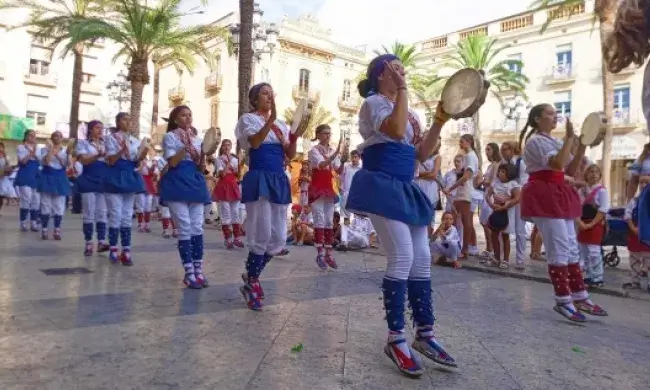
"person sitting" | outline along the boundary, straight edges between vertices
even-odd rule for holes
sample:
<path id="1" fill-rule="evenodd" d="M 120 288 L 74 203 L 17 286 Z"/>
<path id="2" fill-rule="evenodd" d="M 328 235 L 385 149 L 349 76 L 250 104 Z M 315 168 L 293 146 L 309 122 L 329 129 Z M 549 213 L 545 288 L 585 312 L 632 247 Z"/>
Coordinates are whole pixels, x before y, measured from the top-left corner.
<path id="1" fill-rule="evenodd" d="M 352 250 L 359 250 L 371 247 L 376 247 L 376 233 L 372 224 L 372 223 L 368 217 L 359 215 L 355 215 L 354 218 L 349 225 L 341 225 L 341 242 L 337 249 L 341 251 Z"/>
<path id="2" fill-rule="evenodd" d="M 460 244 L 460 237 L 458 231 L 454 225 L 454 217 L 452 212 L 446 212 L 442 214 L 441 223 L 432 236 L 432 239 L 430 243 L 432 256 L 432 260 L 439 265 L 450 265 L 457 269 L 462 267 L 458 259 L 461 247 Z"/>
<path id="3" fill-rule="evenodd" d="M 292 215 L 293 213 L 291 232 L 296 246 L 301 246 L 305 244 L 309 245 L 313 245 L 314 236 L 313 217 L 310 207 L 306 205 L 303 207 L 297 204 L 292 207 Z"/>

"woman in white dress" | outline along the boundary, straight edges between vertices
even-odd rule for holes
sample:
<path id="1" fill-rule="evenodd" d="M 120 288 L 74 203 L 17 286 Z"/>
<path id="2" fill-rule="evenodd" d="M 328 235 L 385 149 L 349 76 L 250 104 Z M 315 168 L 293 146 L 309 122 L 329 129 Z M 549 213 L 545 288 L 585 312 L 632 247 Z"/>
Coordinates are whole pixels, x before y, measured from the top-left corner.
<path id="1" fill-rule="evenodd" d="M 440 199 L 438 181 L 440 174 L 441 161 L 442 159 L 439 153 L 441 144 L 439 140 L 438 142 L 428 159 L 418 163 L 418 169 L 416 179 L 416 183 L 422 190 L 428 198 L 434 207 Z M 435 211 L 428 230 L 428 237 L 432 235 L 435 222 Z"/>
<path id="2" fill-rule="evenodd" d="M 495 143 L 490 143 L 486 145 L 485 151 L 486 157 L 489 162 L 484 174 L 482 185 L 486 194 L 496 177 L 498 168 L 501 158 L 499 151 L 499 146 Z M 488 224 L 488 219 L 492 211 L 487 201 L 483 201 L 480 208 L 479 219 L 484 231 L 486 242 L 486 250 L 481 253 L 481 258 L 485 260 L 489 259 L 493 254 L 493 247 L 491 239 L 491 233 Z"/>
<path id="3" fill-rule="evenodd" d="M 10 176 L 12 172 L 12 168 L 5 154 L 4 149 L 4 144 L 0 141 L 0 211 L 4 203 L 5 198 L 9 200 L 16 197 L 16 194 Z"/>

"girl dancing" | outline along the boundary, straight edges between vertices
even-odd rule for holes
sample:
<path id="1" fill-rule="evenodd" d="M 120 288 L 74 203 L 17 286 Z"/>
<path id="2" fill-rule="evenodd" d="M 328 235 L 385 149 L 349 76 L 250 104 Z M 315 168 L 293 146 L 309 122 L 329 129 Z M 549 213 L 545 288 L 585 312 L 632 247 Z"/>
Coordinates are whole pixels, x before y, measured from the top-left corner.
<path id="1" fill-rule="evenodd" d="M 77 141 L 77 159 L 83 166 L 82 174 L 76 180 L 77 191 L 82 195 L 83 231 L 85 243 L 84 256 L 91 256 L 93 252 L 93 229 L 97 234 L 97 252 L 105 252 L 109 250 L 109 246 L 106 240 L 107 218 L 107 209 L 104 191 L 104 181 L 108 171 L 108 167 L 105 161 L 106 150 L 103 138 L 103 125 L 100 121 L 94 120 L 87 125 L 87 139 Z"/>
<path id="2" fill-rule="evenodd" d="M 529 175 L 529 181 L 523 188 L 521 194 L 521 217 L 535 223 L 542 235 L 546 246 L 549 276 L 554 288 L 556 303 L 553 310 L 571 321 L 582 322 L 587 321 L 582 313 L 600 316 L 608 315 L 606 311 L 591 301 L 583 280 L 579 262 L 579 251 L 576 234 L 575 221 L 581 214 L 580 200 L 576 189 L 565 181 L 565 173 L 572 177 L 581 162 L 585 149 L 582 145 L 578 148 L 577 155 L 573 156 L 569 153 L 574 140 L 573 126 L 567 118 L 565 142 L 551 137 L 550 133 L 557 126 L 557 114 L 553 106 L 546 104 L 540 104 L 531 109 L 525 126 L 520 135 L 520 145 L 525 142 L 524 159 Z"/>
<path id="3" fill-rule="evenodd" d="M 145 191 L 143 179 L 137 171 L 138 163 L 146 157 L 148 151 L 144 149 L 139 153 L 141 141 L 130 135 L 130 124 L 131 118 L 129 114 L 123 112 L 117 114 L 116 119 L 117 131 L 105 138 L 106 148 L 106 160 L 109 166 L 104 184 L 105 194 L 108 209 L 109 229 L 108 233 L 109 239 L 109 260 L 114 263 L 119 261 L 125 266 L 133 265 L 131 254 L 132 219 L 136 194 Z M 119 235 L 121 239 L 122 252 L 118 254 L 117 244 Z"/>
<path id="4" fill-rule="evenodd" d="M 424 161 L 429 157 L 439 138 L 441 128 L 449 118 L 439 103 L 436 113 L 434 124 L 422 141 L 419 120 L 408 108 L 408 96 L 403 65 L 395 55 L 385 54 L 373 59 L 369 65 L 366 76 L 358 85 L 360 95 L 365 99 L 359 114 L 359 132 L 365 141 L 358 147 L 363 157 L 363 168 L 354 176 L 346 207 L 353 212 L 368 215 L 387 254 L 387 268 L 382 287 L 388 327 L 388 339 L 384 351 L 402 373 L 416 377 L 423 374 L 424 366 L 415 351 L 440 364 L 456 367 L 455 360 L 446 352 L 436 339 L 433 329 L 434 321 L 431 282 L 431 258 L 427 229 L 433 217 L 433 208 L 427 196 L 413 181 L 417 160 Z M 416 337 L 411 349 L 407 344 L 405 332 L 404 304 L 407 290 L 416 329 Z"/>
<path id="5" fill-rule="evenodd" d="M 41 160 L 43 167 L 39 180 L 39 184 L 38 189 L 40 193 L 41 201 L 41 237 L 44 241 L 48 239 L 48 227 L 50 216 L 52 216 L 54 228 L 53 234 L 55 240 L 61 240 L 61 224 L 65 211 L 66 197 L 70 195 L 71 187 L 66 172 L 70 163 L 66 148 L 63 147 L 62 142 L 63 137 L 61 131 L 55 131 L 51 136 L 51 143 L 47 146 L 41 149 Z"/>
<path id="6" fill-rule="evenodd" d="M 14 183 L 18 191 L 20 202 L 20 207 L 19 214 L 21 231 L 25 232 L 29 230 L 36 232 L 40 230 L 39 212 L 40 208 L 40 195 L 38 192 L 38 178 L 40 175 L 40 167 L 39 158 L 35 141 L 35 134 L 34 130 L 27 130 L 24 135 L 23 143 L 17 146 L 18 167 L 19 167 Z M 29 216 L 29 223 L 27 219 Z"/>
<path id="7" fill-rule="evenodd" d="M 156 170 L 156 166 L 152 160 L 147 158 L 140 163 L 139 172 L 142 176 L 145 186 L 145 192 L 136 195 L 135 204 L 135 208 L 138 225 L 138 231 L 150 233 L 151 231 L 149 224 L 156 194 L 156 189 L 154 183 L 154 179 L 157 173 Z"/>
<path id="8" fill-rule="evenodd" d="M 189 289 L 200 289 L 208 286 L 208 282 L 203 273 L 204 242 L 203 237 L 204 205 L 212 203 L 203 173 L 202 164 L 201 141 L 196 136 L 192 129 L 192 113 L 188 106 L 178 106 L 173 109 L 169 116 L 167 128 L 167 133 L 163 138 L 163 153 L 168 162 L 168 170 L 162 177 L 160 183 L 160 202 L 169 208 L 172 217 L 178 227 L 178 250 L 185 273 L 183 282 Z"/>
<path id="9" fill-rule="evenodd" d="M 241 194 L 238 181 L 239 169 L 239 160 L 231 153 L 232 143 L 229 139 L 224 139 L 219 150 L 219 155 L 216 161 L 216 169 L 219 179 L 214 189 L 213 195 L 214 199 L 218 202 L 223 234 L 226 248 L 231 249 L 237 247 L 244 248 L 244 243 L 240 240 L 243 234 L 239 217 L 239 211 L 241 198 Z"/>

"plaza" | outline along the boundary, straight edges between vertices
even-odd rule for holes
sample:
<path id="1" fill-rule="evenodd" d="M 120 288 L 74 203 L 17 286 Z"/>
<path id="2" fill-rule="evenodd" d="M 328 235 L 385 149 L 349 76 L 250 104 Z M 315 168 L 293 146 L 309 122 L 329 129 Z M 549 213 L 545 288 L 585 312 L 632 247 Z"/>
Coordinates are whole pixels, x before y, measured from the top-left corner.
<path id="1" fill-rule="evenodd" d="M 134 234 L 134 267 L 111 265 L 103 254 L 84 259 L 79 215 L 66 216 L 63 241 L 41 241 L 36 233 L 18 233 L 15 209 L 6 206 L 0 218 L 0 389 L 377 389 L 584 389 L 589 388 L 646 389 L 650 376 L 646 363 L 650 356 L 649 301 L 596 294 L 594 299 L 610 311 L 610 317 L 592 318 L 585 326 L 567 322 L 552 311 L 552 288 L 548 284 L 463 269 L 433 267 L 433 281 L 438 337 L 459 363 L 457 371 L 440 370 L 427 360 L 427 374 L 418 380 L 402 377 L 382 351 L 386 332 L 380 286 L 386 259 L 378 253 L 347 252 L 338 254 L 339 271 L 322 273 L 313 262 L 313 247 L 291 247 L 290 255 L 272 259 L 262 281 L 267 296 L 263 312 L 248 311 L 237 289 L 246 251 L 226 251 L 216 230 L 206 230 L 206 269 L 211 287 L 197 291 L 183 289 L 175 241 L 162 239 L 157 225 L 152 234 Z"/>

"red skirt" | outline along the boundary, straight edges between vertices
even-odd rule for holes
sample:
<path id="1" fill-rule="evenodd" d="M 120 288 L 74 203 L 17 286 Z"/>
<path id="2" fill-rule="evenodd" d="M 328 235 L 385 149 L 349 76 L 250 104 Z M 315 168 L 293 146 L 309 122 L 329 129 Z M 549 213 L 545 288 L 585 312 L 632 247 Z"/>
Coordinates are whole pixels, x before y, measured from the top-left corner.
<path id="1" fill-rule="evenodd" d="M 642 252 L 650 252 L 650 247 L 642 243 L 639 239 L 638 235 L 633 232 L 634 231 L 629 230 L 628 233 L 627 243 L 628 251 L 637 253 Z"/>
<path id="2" fill-rule="evenodd" d="M 212 200 L 219 201 L 232 202 L 241 200 L 241 193 L 237 178 L 237 176 L 233 173 L 227 173 L 224 177 L 220 178 L 215 187 L 212 194 Z"/>
<path id="3" fill-rule="evenodd" d="M 585 230 L 579 230 L 577 235 L 577 239 L 579 243 L 583 244 L 592 245 L 601 245 L 602 241 L 605 231 L 605 225 L 601 222 L 592 228 Z M 592 221 L 582 221 L 586 223 L 590 223 Z"/>
<path id="4" fill-rule="evenodd" d="M 579 196 L 575 188 L 564 181 L 564 173 L 561 171 L 553 171 L 550 170 L 531 173 L 528 183 L 523 188 L 521 194 L 521 214 L 523 218 L 530 218 L 534 217 L 560 219 L 575 219 L 580 217 L 582 212 Z"/>
<path id="5" fill-rule="evenodd" d="M 310 204 L 322 197 L 329 198 L 336 198 L 338 195 L 333 187 L 333 178 L 332 171 L 328 169 L 321 170 L 317 169 L 312 169 L 312 179 L 308 191 L 308 200 Z"/>
<path id="6" fill-rule="evenodd" d="M 147 193 L 148 194 L 156 195 L 157 193 L 157 189 L 155 183 L 154 185 L 153 175 L 142 175 L 144 181 L 146 194 Z"/>

